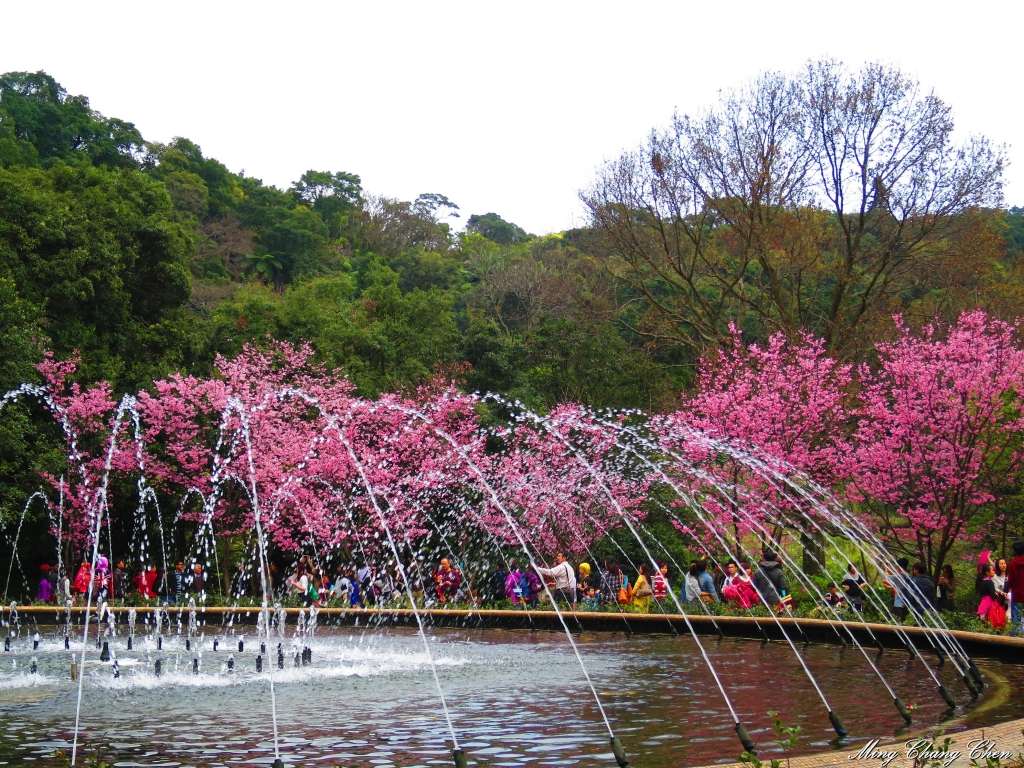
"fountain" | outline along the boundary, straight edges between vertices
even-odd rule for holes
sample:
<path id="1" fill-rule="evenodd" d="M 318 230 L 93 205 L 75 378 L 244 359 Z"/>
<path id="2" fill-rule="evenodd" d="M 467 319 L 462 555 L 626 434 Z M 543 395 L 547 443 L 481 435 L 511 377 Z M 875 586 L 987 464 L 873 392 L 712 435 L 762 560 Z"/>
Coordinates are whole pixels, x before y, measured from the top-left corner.
<path id="1" fill-rule="evenodd" d="M 567 711 L 560 692 L 572 691 L 572 717 L 558 715 L 577 755 L 594 764 L 630 765 L 629 748 L 668 762 L 649 744 L 672 743 L 680 723 L 699 716 L 722 754 L 765 750 L 767 730 L 741 669 L 751 663 L 755 677 L 785 670 L 765 688 L 794 711 L 822 748 L 825 722 L 839 745 L 953 717 L 969 719 L 991 683 L 1008 688 L 1024 676 L 1009 665 L 987 664 L 987 676 L 929 603 L 908 600 L 914 627 L 903 627 L 874 588 L 865 591 L 868 616 L 837 610 L 799 563 L 797 543 L 812 538 L 821 548 L 802 552 L 823 571 L 842 571 L 858 561 L 902 584 L 895 559 L 871 529 L 807 477 L 754 449 L 639 413 L 601 414 L 566 408 L 543 416 L 496 397 L 472 398 L 446 391 L 416 400 L 387 396 L 373 402 L 355 399 L 345 387 L 279 381 L 269 374 L 220 398 L 203 417 L 217 426 L 209 447 L 198 447 L 194 436 L 175 444 L 171 429 L 143 396 L 126 396 L 111 409 L 101 452 L 89 456 L 64 402 L 45 388 L 24 386 L 0 399 L 0 409 L 28 396 L 43 401 L 64 429 L 73 481 L 60 478 L 56 546 L 72 540 L 92 555 L 83 609 L 66 602 L 62 616 L 49 609 L 52 632 L 39 619 L 33 639 L 21 639 L 18 605 L 10 604 L 5 653 L 32 652 L 31 676 L 59 692 L 68 680 L 66 651 L 73 652 L 74 704 L 60 711 L 71 721 L 71 763 L 78 761 L 82 732 L 95 730 L 90 707 L 114 690 L 129 692 L 143 707 L 160 706 L 149 691 L 188 687 L 200 701 L 231 700 L 266 746 L 246 745 L 252 755 L 279 763 L 291 758 L 281 733 L 313 733 L 289 714 L 300 705 L 295 683 L 314 681 L 342 698 L 347 690 L 371 691 L 378 709 L 352 701 L 369 724 L 385 722 L 404 761 L 443 748 L 456 767 L 515 751 L 551 678 L 553 712 Z M 546 610 L 489 611 L 480 607 L 490 570 L 510 571 L 513 558 L 537 569 L 561 548 L 597 564 L 594 547 L 616 530 L 626 538 L 618 554 L 633 572 L 662 558 L 677 575 L 685 569 L 645 524 L 651 507 L 718 559 L 742 562 L 756 546 L 777 553 L 802 604 L 818 605 L 819 618 L 810 622 L 757 590 L 758 603 L 733 616 L 703 602 L 684 603 L 677 583 L 643 614 L 612 604 L 607 612 L 575 612 L 542 580 L 539 586 Z M 177 634 L 163 601 L 122 609 L 105 600 L 92 607 L 98 559 L 118 552 L 141 566 L 150 561 L 150 537 L 158 535 L 166 580 L 168 550 L 187 540 L 185 558 L 210 580 L 177 605 Z M 378 571 L 353 579 L 364 608 L 304 591 L 290 608 L 273 570 L 300 556 L 319 575 L 332 563 L 374 563 Z M 642 742 L 633 736 L 635 718 L 616 690 L 631 683 L 621 667 L 629 667 L 673 717 L 653 718 L 659 731 Z M 207 605 L 221 568 L 217 536 L 244 536 L 247 556 L 225 606 Z M 452 560 L 466 577 L 457 594 L 435 588 L 421 563 L 443 556 Z M 484 400 L 507 411 L 512 426 L 482 429 L 473 411 Z M 129 505 L 110 498 L 111 477 L 133 477 L 136 495 Z M 715 472 L 715 457 L 729 457 L 750 479 L 732 484 Z M 251 665 L 234 627 L 254 624 L 259 651 Z M 175 482 L 183 489 L 173 521 L 164 520 L 159 504 Z M 857 685 L 871 686 L 871 701 L 890 701 L 889 718 L 851 694 Z M 475 754 L 472 750 L 488 727 L 498 731 L 498 747 Z M 10 581 L 25 516 L 38 493 L 29 498 L 12 539 Z M 238 646 L 223 663 L 202 665 L 202 647 L 216 652 Z M 295 618 L 290 664 L 284 664 L 289 613 Z M 155 456 L 143 435 L 171 434 Z M 151 630 L 133 647 L 138 613 Z M 116 616 L 128 622 L 126 646 L 117 639 Z M 328 739 L 332 728 L 354 735 L 333 719 L 315 739 Z M 407 696 L 384 683 L 399 678 L 416 694 Z M 528 639 L 487 626 L 531 629 Z M 883 650 L 894 645 L 907 651 L 904 664 Z M 424 718 L 421 701 L 429 695 L 437 709 Z M 657 663 L 630 660 L 638 646 Z M 753 637 L 754 643 L 727 644 L 727 635 Z M 1024 703 L 1003 706 L 1012 715 L 1024 715 Z M 173 600 L 173 587 L 163 583 L 163 600 Z M 81 644 L 70 629 L 81 618 Z M 171 704 L 173 718 L 192 716 Z M 246 718 L 258 706 L 259 724 Z M 116 526 L 131 534 L 115 540 Z"/>

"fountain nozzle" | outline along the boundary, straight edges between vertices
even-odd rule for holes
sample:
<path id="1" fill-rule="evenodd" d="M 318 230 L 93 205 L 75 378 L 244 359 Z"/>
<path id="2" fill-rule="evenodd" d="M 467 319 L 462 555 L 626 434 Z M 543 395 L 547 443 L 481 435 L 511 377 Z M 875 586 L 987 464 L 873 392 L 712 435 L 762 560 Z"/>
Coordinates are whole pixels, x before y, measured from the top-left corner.
<path id="1" fill-rule="evenodd" d="M 103 641 L 101 654 L 99 658 L 101 662 L 106 662 L 110 660 L 110 655 L 108 643 L 107 641 Z"/>
<path id="2" fill-rule="evenodd" d="M 742 723 L 737 722 L 735 726 L 736 733 L 745 751 L 752 755 L 756 755 L 756 748 L 745 727 Z"/>
<path id="3" fill-rule="evenodd" d="M 971 675 L 977 683 L 980 690 L 984 687 L 984 679 L 982 674 L 976 665 L 973 659 L 968 658 L 968 668 Z"/>
<path id="4" fill-rule="evenodd" d="M 908 725 L 912 722 L 912 718 L 902 702 L 898 697 L 894 697 L 894 703 L 898 711 Z"/>
<path id="5" fill-rule="evenodd" d="M 938 687 L 939 692 L 941 696 L 947 705 L 951 709 L 955 709 L 956 703 L 954 699 L 950 695 L 946 689 L 944 685 L 940 684 Z"/>
<path id="6" fill-rule="evenodd" d="M 963 681 L 968 689 L 973 699 L 977 700 L 976 699 L 980 696 L 980 692 L 978 688 L 974 683 L 969 674 L 963 674 Z"/>
<path id="7" fill-rule="evenodd" d="M 456 768 L 467 768 L 468 765 L 466 756 L 461 749 L 457 748 L 453 750 L 453 757 Z"/>
<path id="8" fill-rule="evenodd" d="M 838 716 L 834 711 L 830 710 L 828 714 L 829 719 L 834 729 L 840 738 L 844 738 L 848 735 L 846 730 Z"/>
<path id="9" fill-rule="evenodd" d="M 629 764 L 622 746 L 618 738 L 613 736 L 610 740 L 610 744 L 615 758 L 619 768 L 626 768 Z"/>

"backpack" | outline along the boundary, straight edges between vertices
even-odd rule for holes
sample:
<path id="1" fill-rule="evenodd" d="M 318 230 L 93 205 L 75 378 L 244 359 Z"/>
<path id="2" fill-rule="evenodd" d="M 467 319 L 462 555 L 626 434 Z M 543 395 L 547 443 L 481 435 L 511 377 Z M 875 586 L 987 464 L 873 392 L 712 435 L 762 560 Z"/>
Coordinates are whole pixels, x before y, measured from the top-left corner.
<path id="1" fill-rule="evenodd" d="M 623 576 L 622 586 L 617 597 L 617 602 L 622 605 L 632 602 L 633 598 L 633 591 L 630 585 L 627 577 Z"/>

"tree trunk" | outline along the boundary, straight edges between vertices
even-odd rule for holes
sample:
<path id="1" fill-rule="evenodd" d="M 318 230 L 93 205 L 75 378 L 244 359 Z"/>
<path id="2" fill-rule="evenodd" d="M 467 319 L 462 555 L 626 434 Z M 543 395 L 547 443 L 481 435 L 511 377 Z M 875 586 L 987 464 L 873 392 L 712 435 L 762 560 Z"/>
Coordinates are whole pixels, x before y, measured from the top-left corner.
<path id="1" fill-rule="evenodd" d="M 803 549 L 803 570 L 808 575 L 823 575 L 825 571 L 823 567 L 825 560 L 825 544 L 822 534 L 817 531 L 809 532 L 803 529 L 800 536 Z"/>

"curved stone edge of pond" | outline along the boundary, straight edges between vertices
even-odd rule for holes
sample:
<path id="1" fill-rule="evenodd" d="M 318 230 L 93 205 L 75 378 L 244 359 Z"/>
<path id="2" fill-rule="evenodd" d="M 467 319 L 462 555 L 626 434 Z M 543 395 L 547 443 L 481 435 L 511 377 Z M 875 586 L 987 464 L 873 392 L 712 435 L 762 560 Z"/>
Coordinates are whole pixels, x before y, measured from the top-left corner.
<path id="1" fill-rule="evenodd" d="M 686 619 L 698 634 L 716 636 L 718 627 L 725 637 L 783 640 L 780 624 L 794 641 L 841 644 L 840 635 L 846 636 L 846 631 L 833 622 L 806 618 L 690 615 L 592 612 L 564 612 L 564 618 L 571 632 L 604 632 L 630 634 L 668 634 L 689 635 Z M 550 610 L 503 610 L 425 609 L 418 612 L 429 627 L 467 629 L 499 629 L 517 631 L 564 631 L 557 614 Z M 342 626 L 359 625 L 415 626 L 415 614 L 411 609 L 325 608 L 319 611 L 319 620 Z M 1024 638 L 953 630 L 953 634 L 970 655 L 1018 663 L 1024 660 Z M 197 606 L 197 617 L 203 625 L 255 625 L 260 607 L 209 607 Z M 896 629 L 892 625 L 847 621 L 844 626 L 867 648 L 872 646 L 871 633 L 888 649 L 906 652 Z M 62 625 L 65 619 L 65 609 L 48 606 L 23 606 L 17 608 L 19 616 L 32 617 L 39 625 Z M 176 606 L 143 606 L 134 608 L 140 618 L 162 608 L 174 622 L 180 617 L 187 624 L 188 607 Z M 929 630 L 905 625 L 902 629 L 909 637 L 925 639 Z M 72 607 L 73 620 L 80 626 L 85 607 Z M 109 609 L 123 621 L 130 607 L 118 606 Z M 302 608 L 285 608 L 293 622 Z M 920 646 L 922 655 L 935 654 L 927 642 Z"/>
<path id="2" fill-rule="evenodd" d="M 961 752 L 960 756 L 943 759 L 941 764 L 950 768 L 967 768 L 971 766 L 986 766 L 986 759 L 979 754 L 976 763 L 972 761 L 970 749 L 1012 752 L 1010 757 L 999 762 L 1000 768 L 1020 768 L 1024 763 L 1024 745 L 1024 719 L 1016 719 L 988 727 L 968 730 L 947 734 L 951 740 L 949 752 Z M 864 745 L 853 749 L 823 752 L 786 759 L 781 757 L 781 764 L 789 768 L 881 768 L 884 758 L 874 758 L 863 755 Z M 906 736 L 898 740 L 883 740 L 874 749 L 883 752 L 897 751 L 898 757 L 884 764 L 890 768 L 920 768 L 924 765 L 931 765 L 930 761 L 924 763 L 918 762 L 908 755 L 907 743 L 912 740 L 927 739 L 939 750 L 946 735 L 934 735 L 938 729 L 925 729 L 915 736 Z M 750 768 L 741 763 L 724 762 L 703 768 Z M 985 746 L 979 742 L 989 742 Z"/>

